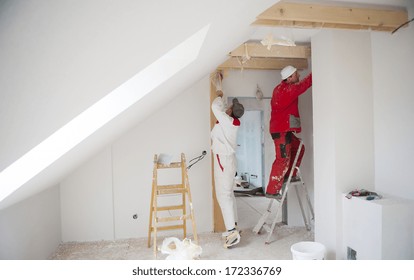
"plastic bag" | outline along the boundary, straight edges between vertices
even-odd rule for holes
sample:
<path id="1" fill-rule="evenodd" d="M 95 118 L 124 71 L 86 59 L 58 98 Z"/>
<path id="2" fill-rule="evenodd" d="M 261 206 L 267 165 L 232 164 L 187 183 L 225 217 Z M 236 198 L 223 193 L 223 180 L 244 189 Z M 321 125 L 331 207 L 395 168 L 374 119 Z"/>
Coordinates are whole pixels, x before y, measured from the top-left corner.
<path id="1" fill-rule="evenodd" d="M 197 258 L 201 255 L 202 251 L 201 247 L 195 244 L 189 239 L 186 238 L 182 241 L 175 237 L 170 237 L 163 240 L 161 251 L 164 254 L 168 254 L 166 260 L 192 260 Z"/>

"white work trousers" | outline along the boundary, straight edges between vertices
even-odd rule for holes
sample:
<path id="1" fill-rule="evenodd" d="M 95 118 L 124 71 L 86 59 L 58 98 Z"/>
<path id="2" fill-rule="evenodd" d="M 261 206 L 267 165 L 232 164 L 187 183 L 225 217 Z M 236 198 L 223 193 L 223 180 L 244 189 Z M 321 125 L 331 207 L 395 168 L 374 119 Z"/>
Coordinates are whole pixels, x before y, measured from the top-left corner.
<path id="1" fill-rule="evenodd" d="M 237 209 L 236 200 L 234 194 L 233 187 L 235 183 L 236 165 L 236 159 L 235 155 L 220 155 L 214 154 L 214 170 L 215 188 L 217 200 L 220 206 L 222 214 L 226 229 L 229 230 L 233 229 L 238 219 L 237 213 Z"/>

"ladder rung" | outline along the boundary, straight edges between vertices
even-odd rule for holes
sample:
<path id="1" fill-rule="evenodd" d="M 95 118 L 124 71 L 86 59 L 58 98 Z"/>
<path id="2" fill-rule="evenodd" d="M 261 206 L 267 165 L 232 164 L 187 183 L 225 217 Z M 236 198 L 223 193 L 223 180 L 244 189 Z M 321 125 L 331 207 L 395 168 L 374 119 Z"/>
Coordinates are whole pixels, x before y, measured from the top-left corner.
<path id="1" fill-rule="evenodd" d="M 159 190 L 157 191 L 157 195 L 170 194 L 175 194 L 184 193 L 187 191 L 184 189 L 167 189 L 165 190 Z"/>
<path id="2" fill-rule="evenodd" d="M 184 185 L 182 184 L 174 184 L 170 185 L 159 185 L 157 186 L 158 190 L 163 189 L 176 189 L 180 188 L 184 189 Z"/>
<path id="3" fill-rule="evenodd" d="M 157 163 L 157 169 L 173 168 L 181 168 L 181 162 L 173 162 L 168 165 Z"/>
<path id="4" fill-rule="evenodd" d="M 186 214 L 188 215 L 175 216 L 167 217 L 157 217 L 156 220 L 158 223 L 163 222 L 176 221 L 185 220 L 190 218 L 190 215 Z"/>
<path id="5" fill-rule="evenodd" d="M 173 189 L 160 189 L 157 191 L 157 195 L 168 194 L 174 194 L 183 193 L 187 192 L 187 189 L 181 188 L 177 188 Z"/>
<path id="6" fill-rule="evenodd" d="M 170 226 L 161 226 L 157 227 L 157 231 L 162 231 L 169 230 L 180 229 L 184 228 L 184 225 L 172 225 Z M 154 227 L 151 227 L 151 231 L 153 232 L 154 231 Z"/>
<path id="7" fill-rule="evenodd" d="M 177 205 L 173 206 L 167 206 L 157 207 L 153 207 L 154 211 L 156 209 L 157 211 L 161 211 L 176 210 L 180 210 L 184 209 L 184 205 Z"/>
<path id="8" fill-rule="evenodd" d="M 185 186 L 182 184 L 174 184 L 170 185 L 160 185 L 156 186 L 157 188 L 157 192 L 158 196 L 160 194 L 177 193 L 182 193 L 184 189 L 185 190 L 186 190 Z"/>

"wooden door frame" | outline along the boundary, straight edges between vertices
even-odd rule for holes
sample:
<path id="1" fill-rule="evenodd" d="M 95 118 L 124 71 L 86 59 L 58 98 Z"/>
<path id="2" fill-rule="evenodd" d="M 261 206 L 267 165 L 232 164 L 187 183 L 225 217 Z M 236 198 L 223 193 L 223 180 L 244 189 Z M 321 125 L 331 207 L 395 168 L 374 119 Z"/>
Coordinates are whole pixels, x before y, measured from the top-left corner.
<path id="1" fill-rule="evenodd" d="M 213 207 L 213 232 L 222 232 L 226 231 L 223 218 L 222 215 L 221 209 L 218 203 L 215 190 L 214 169 L 214 156 L 212 152 L 211 153 L 211 167 L 212 185 Z M 211 77 L 213 77 L 216 73 L 217 72 L 213 72 L 210 76 L 210 128 L 212 129 L 217 121 L 211 109 L 211 105 L 214 99 L 217 97 L 216 92 L 216 88 L 211 81 Z"/>

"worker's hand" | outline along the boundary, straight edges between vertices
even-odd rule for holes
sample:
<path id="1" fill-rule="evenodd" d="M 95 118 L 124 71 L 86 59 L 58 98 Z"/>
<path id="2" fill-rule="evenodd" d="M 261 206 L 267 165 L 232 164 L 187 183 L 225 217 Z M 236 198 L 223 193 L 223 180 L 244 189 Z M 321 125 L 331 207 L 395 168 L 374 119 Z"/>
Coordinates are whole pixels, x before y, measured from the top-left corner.
<path id="1" fill-rule="evenodd" d="M 223 92 L 221 90 L 217 90 L 216 92 L 217 96 L 222 97 L 223 97 Z"/>

